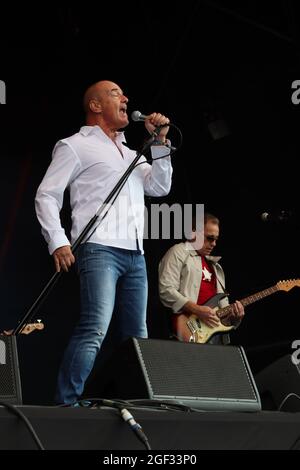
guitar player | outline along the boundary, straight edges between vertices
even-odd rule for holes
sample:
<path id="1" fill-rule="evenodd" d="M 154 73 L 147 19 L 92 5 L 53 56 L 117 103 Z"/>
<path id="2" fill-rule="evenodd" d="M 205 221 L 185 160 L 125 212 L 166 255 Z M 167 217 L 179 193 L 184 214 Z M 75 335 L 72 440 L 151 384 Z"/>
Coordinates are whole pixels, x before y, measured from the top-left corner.
<path id="1" fill-rule="evenodd" d="M 162 304 L 172 310 L 172 320 L 174 336 L 181 341 L 198 342 L 205 342 L 213 344 L 229 344 L 229 334 L 225 331 L 238 327 L 244 315 L 244 308 L 241 302 L 237 301 L 230 305 L 229 312 L 222 322 L 216 312 L 220 308 L 228 307 L 228 301 L 225 290 L 225 279 L 223 270 L 219 263 L 220 257 L 210 256 L 215 247 L 219 236 L 219 219 L 210 213 L 205 213 L 203 233 L 204 238 L 202 247 L 195 246 L 196 234 L 194 226 L 193 238 L 177 244 L 170 248 L 162 258 L 159 265 L 159 293 Z"/>

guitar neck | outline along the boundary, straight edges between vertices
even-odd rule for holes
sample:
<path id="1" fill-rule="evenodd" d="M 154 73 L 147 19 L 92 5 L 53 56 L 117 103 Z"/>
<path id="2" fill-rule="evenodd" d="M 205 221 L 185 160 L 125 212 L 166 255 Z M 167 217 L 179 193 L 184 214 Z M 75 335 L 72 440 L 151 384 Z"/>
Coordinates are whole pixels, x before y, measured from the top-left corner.
<path id="1" fill-rule="evenodd" d="M 279 290 L 277 286 L 277 285 L 271 287 L 261 291 L 257 293 L 246 297 L 242 299 L 240 299 L 240 301 L 245 308 L 247 306 L 274 293 Z M 220 309 L 216 312 L 220 319 L 221 318 L 225 317 L 231 313 L 232 311 L 232 305 L 234 304 L 229 304 L 229 305 L 225 307 Z"/>

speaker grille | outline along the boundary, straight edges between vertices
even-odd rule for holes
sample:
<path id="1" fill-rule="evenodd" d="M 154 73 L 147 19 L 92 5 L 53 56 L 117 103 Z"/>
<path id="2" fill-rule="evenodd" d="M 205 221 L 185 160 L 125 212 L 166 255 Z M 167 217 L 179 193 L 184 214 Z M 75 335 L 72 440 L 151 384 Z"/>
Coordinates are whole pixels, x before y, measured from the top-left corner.
<path id="1" fill-rule="evenodd" d="M 240 349 L 232 346 L 204 345 L 190 343 L 174 342 L 170 349 L 170 343 L 166 341 L 154 340 L 150 342 L 142 339 L 138 340 L 134 339 L 135 346 L 145 369 L 147 381 L 153 396 L 163 396 L 188 397 L 194 399 L 208 399 L 257 400 L 257 395 L 251 381 L 245 362 L 245 358 Z"/>
<path id="2" fill-rule="evenodd" d="M 135 344 L 146 372 L 148 383 L 154 396 L 165 396 L 169 395 L 202 399 L 210 399 L 257 400 L 255 390 L 251 383 L 244 356 L 239 348 L 228 346 L 204 345 L 190 343 L 174 342 L 170 349 L 170 343 L 158 340 L 147 341 L 142 339 L 135 340 Z M 241 366 L 243 370 L 241 375 Z"/>
<path id="3" fill-rule="evenodd" d="M 0 336 L 0 400 L 16 404 L 22 404 L 21 390 L 21 386 L 20 382 L 18 361 L 16 340 L 15 336 Z"/>
<path id="4" fill-rule="evenodd" d="M 107 363 L 98 378 L 94 378 L 94 382 L 89 391 L 95 392 L 85 396 L 98 396 L 123 399 L 147 399 L 176 402 L 190 407 L 208 410 L 228 410 L 257 411 L 261 409 L 260 399 L 244 352 L 241 347 L 217 345 L 205 345 L 168 340 L 131 338 L 122 344 L 120 348 Z"/>

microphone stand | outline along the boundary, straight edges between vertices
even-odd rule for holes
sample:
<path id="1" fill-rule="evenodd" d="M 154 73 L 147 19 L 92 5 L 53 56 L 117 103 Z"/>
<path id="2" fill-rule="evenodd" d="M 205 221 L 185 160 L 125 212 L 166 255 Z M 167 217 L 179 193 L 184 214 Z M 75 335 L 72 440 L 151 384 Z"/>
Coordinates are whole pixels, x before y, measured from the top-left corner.
<path id="1" fill-rule="evenodd" d="M 110 193 L 95 214 L 89 221 L 71 247 L 73 253 L 75 253 L 79 246 L 96 222 L 108 203 L 111 201 L 114 196 L 116 198 L 129 177 L 131 173 L 134 169 L 137 162 L 144 153 L 147 150 L 158 135 L 162 127 L 157 127 L 152 134 L 150 138 L 146 141 L 141 150 L 136 152 L 136 156 Z M 63 271 L 55 272 L 46 285 L 38 297 L 28 310 L 12 333 L 13 336 L 19 334 L 24 327 L 31 319 L 33 315 L 41 305 L 63 273 Z M 100 222 L 103 220 L 107 213 L 107 211 Z"/>

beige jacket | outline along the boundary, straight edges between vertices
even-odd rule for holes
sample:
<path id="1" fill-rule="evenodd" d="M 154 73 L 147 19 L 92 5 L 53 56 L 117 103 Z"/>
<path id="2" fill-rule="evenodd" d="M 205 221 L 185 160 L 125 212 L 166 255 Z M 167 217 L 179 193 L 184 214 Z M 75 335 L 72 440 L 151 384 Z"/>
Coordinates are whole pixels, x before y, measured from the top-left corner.
<path id="1" fill-rule="evenodd" d="M 189 242 L 177 244 L 170 248 L 163 257 L 159 265 L 159 293 L 161 301 L 165 306 L 171 308 L 174 313 L 179 313 L 184 305 L 189 301 L 197 303 L 202 277 L 202 267 L 201 258 L 193 248 Z M 225 284 L 225 278 L 223 270 L 219 263 L 220 257 L 207 256 L 207 259 L 211 262 L 216 275 L 217 283 L 217 293 L 224 292 Z M 220 307 L 228 306 L 228 299 L 222 299 Z"/>
<path id="2" fill-rule="evenodd" d="M 202 279 L 202 265 L 201 258 L 189 242 L 177 244 L 170 248 L 163 257 L 159 265 L 159 293 L 161 302 L 167 307 L 171 308 L 174 313 L 179 313 L 188 300 L 197 303 L 199 291 Z M 224 293 L 225 285 L 225 278 L 223 269 L 218 262 L 220 257 L 207 256 L 206 259 L 212 262 L 212 265 L 216 275 L 217 285 L 217 293 Z M 226 344 L 230 343 L 230 338 L 228 333 L 214 336 L 209 342 L 213 344 Z M 219 307 L 224 307 L 229 304 L 227 296 L 219 302 Z"/>

